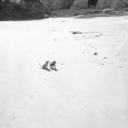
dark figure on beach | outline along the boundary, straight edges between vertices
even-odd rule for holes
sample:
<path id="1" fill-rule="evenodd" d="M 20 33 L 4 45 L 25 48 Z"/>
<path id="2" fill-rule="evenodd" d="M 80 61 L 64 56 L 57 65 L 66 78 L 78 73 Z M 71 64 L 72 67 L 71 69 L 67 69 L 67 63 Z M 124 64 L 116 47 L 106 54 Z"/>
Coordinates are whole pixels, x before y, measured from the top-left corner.
<path id="1" fill-rule="evenodd" d="M 88 0 L 88 8 L 96 7 L 96 3 L 97 5 L 98 0 Z"/>
<path id="2" fill-rule="evenodd" d="M 50 71 L 48 68 L 49 61 L 46 61 L 44 65 L 42 65 L 42 69 L 49 71 Z"/>
<path id="3" fill-rule="evenodd" d="M 54 61 L 50 63 L 50 69 L 53 70 L 58 71 L 56 68 L 56 61 Z"/>

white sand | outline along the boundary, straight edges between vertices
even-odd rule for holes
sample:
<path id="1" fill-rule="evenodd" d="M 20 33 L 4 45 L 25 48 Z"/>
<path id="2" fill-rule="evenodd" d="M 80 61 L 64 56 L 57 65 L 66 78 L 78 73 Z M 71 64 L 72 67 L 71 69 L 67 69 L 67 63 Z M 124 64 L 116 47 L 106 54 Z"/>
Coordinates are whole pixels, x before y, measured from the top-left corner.
<path id="1" fill-rule="evenodd" d="M 8 127 L 13 128 L 128 128 L 128 16 L 123 16 L 121 17 L 108 17 L 86 18 L 51 18 L 37 21 L 11 22 L 0 22 L 0 128 L 4 128 Z M 39 63 L 43 64 L 47 60 L 57 60 L 57 67 L 59 71 L 55 72 L 55 71 L 48 72 L 44 70 L 40 69 Z M 71 31 L 77 31 L 84 32 L 81 34 L 72 34 Z M 99 53 L 96 55 L 93 53 Z"/>

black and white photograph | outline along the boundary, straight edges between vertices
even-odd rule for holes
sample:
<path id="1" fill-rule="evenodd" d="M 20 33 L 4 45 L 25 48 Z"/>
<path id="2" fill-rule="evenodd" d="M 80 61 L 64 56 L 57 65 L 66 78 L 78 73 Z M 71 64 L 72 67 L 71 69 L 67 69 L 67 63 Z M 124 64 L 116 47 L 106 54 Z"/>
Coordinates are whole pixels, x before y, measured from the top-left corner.
<path id="1" fill-rule="evenodd" d="M 128 128 L 128 0 L 0 0 L 0 128 Z"/>

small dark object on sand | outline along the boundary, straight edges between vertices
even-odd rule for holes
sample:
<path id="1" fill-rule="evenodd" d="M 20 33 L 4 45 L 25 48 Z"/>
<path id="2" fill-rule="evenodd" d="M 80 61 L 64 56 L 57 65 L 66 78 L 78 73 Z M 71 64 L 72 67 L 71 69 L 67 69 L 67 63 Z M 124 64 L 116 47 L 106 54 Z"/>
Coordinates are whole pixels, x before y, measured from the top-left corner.
<path id="1" fill-rule="evenodd" d="M 46 61 L 44 65 L 42 65 L 42 69 L 49 71 L 50 71 L 48 68 L 49 61 Z"/>
<path id="2" fill-rule="evenodd" d="M 109 57 L 103 57 L 103 59 L 107 59 Z"/>
<path id="3" fill-rule="evenodd" d="M 71 31 L 72 34 L 82 34 L 82 32 L 76 31 Z"/>
<path id="4" fill-rule="evenodd" d="M 96 53 L 95 51 L 94 55 L 98 55 L 97 51 Z"/>
<path id="5" fill-rule="evenodd" d="M 56 61 L 54 61 L 50 63 L 50 69 L 53 70 L 58 71 L 56 68 Z"/>

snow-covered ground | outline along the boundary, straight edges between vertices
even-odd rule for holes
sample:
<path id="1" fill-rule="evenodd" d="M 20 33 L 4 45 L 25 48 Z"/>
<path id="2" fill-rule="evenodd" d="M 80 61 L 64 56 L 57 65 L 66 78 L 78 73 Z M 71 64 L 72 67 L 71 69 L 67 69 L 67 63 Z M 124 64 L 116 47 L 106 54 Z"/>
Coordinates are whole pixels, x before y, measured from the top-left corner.
<path id="1" fill-rule="evenodd" d="M 15 128 L 128 128 L 128 34 L 128 16 L 112 17 L 82 18 L 78 17 L 60 18 L 52 18 L 36 21 L 8 22 L 0 22 L 0 128 L 8 128 L 6 127 Z M 48 60 L 57 62 L 57 68 L 59 71 L 49 71 L 42 70 L 40 64 L 44 64 Z"/>

